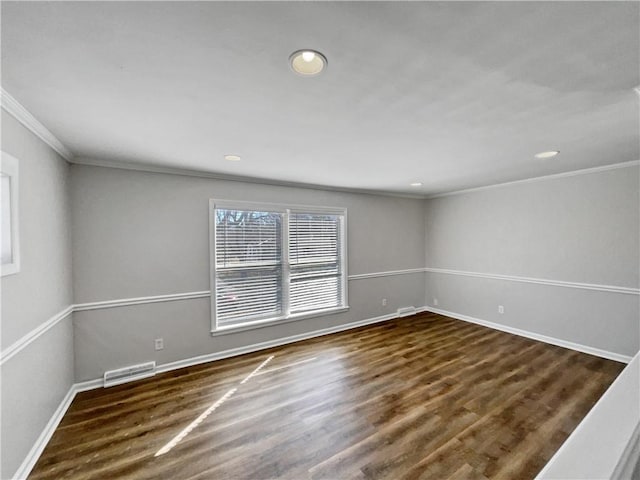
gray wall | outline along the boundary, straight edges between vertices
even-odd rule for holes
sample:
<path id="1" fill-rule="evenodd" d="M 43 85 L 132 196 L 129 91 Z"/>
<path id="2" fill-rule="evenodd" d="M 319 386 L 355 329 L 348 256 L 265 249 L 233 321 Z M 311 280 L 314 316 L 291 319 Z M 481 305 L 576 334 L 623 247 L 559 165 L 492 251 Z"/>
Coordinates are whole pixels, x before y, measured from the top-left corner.
<path id="1" fill-rule="evenodd" d="M 3 349 L 70 304 L 209 290 L 208 199 L 214 198 L 344 207 L 348 209 L 349 275 L 428 267 L 638 288 L 639 278 L 639 172 L 637 167 L 522 184 L 422 201 L 392 197 L 275 186 L 78 165 L 70 166 L 3 111 L 2 149 L 20 160 L 21 190 L 20 204 L 22 272 L 2 279 L 2 345 Z M 205 298 L 75 312 L 2 366 L 2 478 L 14 473 L 73 382 L 99 378 L 105 370 L 154 359 L 160 364 L 308 332 L 395 312 L 401 306 L 431 304 L 434 297 L 440 299 L 438 308 L 629 356 L 638 351 L 638 296 L 434 273 L 413 274 L 349 280 L 349 312 L 211 337 L 209 299 Z M 156 353 L 152 340 L 163 336 L 166 348 Z M 505 305 L 505 315 L 497 314 L 497 304 Z"/>
<path id="2" fill-rule="evenodd" d="M 427 266 L 434 268 L 636 288 L 639 284 L 640 207 L 638 166 L 520 184 L 431 199 L 426 202 L 425 215 Z M 639 296 L 437 273 L 428 273 L 427 278 L 427 304 L 433 306 L 433 299 L 437 297 L 441 309 L 620 354 L 633 356 L 639 347 Z M 505 306 L 505 314 L 498 314 L 497 305 Z"/>
<path id="3" fill-rule="evenodd" d="M 70 216 L 68 188 L 68 164 L 53 151 L 2 109 L 2 150 L 19 159 L 19 204 L 21 272 L 1 278 L 2 305 L 1 342 L 3 350 L 72 303 Z M 1 366 L 2 424 L 1 478 L 7 478 L 14 473 L 30 449 L 73 382 L 73 340 L 71 320 L 69 316 Z"/>
<path id="4" fill-rule="evenodd" d="M 81 303 L 209 290 L 208 202 L 210 198 L 343 207 L 348 208 L 348 273 L 357 274 L 415 268 L 424 266 L 424 224 L 423 201 L 393 197 L 274 186 L 78 165 L 73 165 L 72 170 L 72 207 L 75 303 Z M 161 364 L 236 347 L 312 331 L 395 312 L 398 307 L 424 305 L 424 274 L 414 274 L 349 281 L 349 312 L 319 317 L 211 338 L 209 298 L 76 312 L 74 316 L 75 333 L 76 381 L 99 378 L 106 370 L 153 359 Z M 164 337 L 165 349 L 156 353 L 153 339 Z M 388 305 L 383 307 L 380 300 L 388 298 Z"/>

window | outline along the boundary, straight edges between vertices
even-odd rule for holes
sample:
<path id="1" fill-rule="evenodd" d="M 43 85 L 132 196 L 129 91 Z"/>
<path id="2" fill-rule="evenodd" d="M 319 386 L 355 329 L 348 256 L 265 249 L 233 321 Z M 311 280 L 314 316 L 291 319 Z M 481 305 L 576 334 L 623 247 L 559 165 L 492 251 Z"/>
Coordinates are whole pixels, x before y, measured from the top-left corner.
<path id="1" fill-rule="evenodd" d="M 2 151 L 0 170 L 0 244 L 1 272 L 2 276 L 13 274 L 20 271 L 20 262 L 18 232 L 18 160 Z"/>
<path id="2" fill-rule="evenodd" d="M 320 207 L 304 207 L 211 200 L 210 210 L 211 234 L 212 331 L 219 331 L 247 327 L 273 322 L 292 320 L 312 315 L 331 313 L 347 309 L 345 236 L 346 226 L 346 210 Z"/>

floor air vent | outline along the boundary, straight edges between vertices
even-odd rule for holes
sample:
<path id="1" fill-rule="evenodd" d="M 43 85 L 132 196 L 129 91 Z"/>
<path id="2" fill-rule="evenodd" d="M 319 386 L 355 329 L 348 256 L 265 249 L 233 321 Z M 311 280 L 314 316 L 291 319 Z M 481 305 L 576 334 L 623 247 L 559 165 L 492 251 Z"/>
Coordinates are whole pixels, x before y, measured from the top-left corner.
<path id="1" fill-rule="evenodd" d="M 402 317 L 407 316 L 415 314 L 417 310 L 414 306 L 409 306 L 411 307 L 403 307 L 398 309 L 396 314 L 400 317 Z"/>
<path id="2" fill-rule="evenodd" d="M 104 372 L 104 388 L 108 387 L 155 375 L 156 367 L 155 361 L 130 366 L 119 369 Z"/>

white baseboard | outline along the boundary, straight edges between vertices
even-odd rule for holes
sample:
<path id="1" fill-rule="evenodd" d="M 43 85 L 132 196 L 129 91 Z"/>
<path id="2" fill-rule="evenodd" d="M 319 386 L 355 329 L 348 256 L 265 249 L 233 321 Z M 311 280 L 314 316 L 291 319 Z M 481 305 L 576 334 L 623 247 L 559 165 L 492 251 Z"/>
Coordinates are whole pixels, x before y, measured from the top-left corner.
<path id="1" fill-rule="evenodd" d="M 349 323 L 303 333 L 301 334 L 281 338 L 226 350 L 218 352 L 199 356 L 160 365 L 158 365 L 156 372 L 161 373 L 209 362 L 223 359 L 254 352 L 326 335 L 398 318 L 398 314 L 394 313 Z"/>
<path id="2" fill-rule="evenodd" d="M 398 312 L 389 314 L 291 336 L 199 356 L 164 364 L 157 367 L 157 373 L 161 373 L 222 359 L 249 353 L 300 341 L 399 318 Z M 73 384 L 47 424 L 13 478 L 23 480 L 28 476 L 67 410 L 71 404 L 77 393 L 91 390 L 103 387 L 103 379 L 99 378 Z M 414 313 L 430 312 L 473 323 L 551 344 L 626 363 L 630 361 L 630 357 L 589 347 L 502 325 L 455 313 L 426 306 L 416 308 Z"/>
<path id="3" fill-rule="evenodd" d="M 14 480 L 22 480 L 27 478 L 51 438 L 57 427 L 67 411 L 73 400 L 77 392 L 75 383 L 70 388 L 40 435 L 13 477 Z"/>
<path id="4" fill-rule="evenodd" d="M 571 342 L 564 340 L 508 326 L 465 315 L 428 306 L 424 310 L 431 312 L 472 323 L 524 337 L 550 344 L 562 347 L 596 356 L 628 364 L 633 357 L 625 355 Z"/>
<path id="5" fill-rule="evenodd" d="M 276 339 L 209 354 L 199 356 L 160 365 L 156 368 L 156 373 L 161 373 L 209 362 L 258 351 L 313 338 L 331 334 L 364 326 L 387 321 L 392 319 L 401 318 L 397 312 L 380 316 L 349 323 L 303 333 L 301 334 Z M 414 313 L 417 314 L 425 311 L 425 307 L 417 307 Z M 91 384 L 97 384 L 97 380 L 84 383 Z"/>
<path id="6" fill-rule="evenodd" d="M 195 357 L 164 364 L 157 367 L 156 373 L 161 373 L 222 359 L 240 355 L 330 334 L 394 319 L 399 317 L 397 313 L 385 315 L 339 325 L 292 336 L 277 339 Z M 37 461 L 76 395 L 78 393 L 95 389 L 102 388 L 104 384 L 103 377 L 73 384 L 21 465 L 12 479 L 19 480 L 26 479 Z M 423 307 L 416 309 L 416 313 L 424 311 Z"/>
<path id="7" fill-rule="evenodd" d="M 79 382 L 74 385 L 77 393 L 83 392 L 100 388 L 104 386 L 104 382 L 103 378 L 100 378 L 87 381 Z"/>

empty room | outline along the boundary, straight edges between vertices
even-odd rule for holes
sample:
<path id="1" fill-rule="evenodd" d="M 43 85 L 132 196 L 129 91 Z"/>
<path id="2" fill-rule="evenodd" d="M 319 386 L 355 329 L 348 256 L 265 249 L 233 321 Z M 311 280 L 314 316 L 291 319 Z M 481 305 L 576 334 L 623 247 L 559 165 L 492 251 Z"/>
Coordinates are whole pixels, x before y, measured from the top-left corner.
<path id="1" fill-rule="evenodd" d="M 0 478 L 40 480 L 172 479 L 321 480 L 373 479 L 640 480 L 640 2 L 1 1 L 1 178 Z"/>

